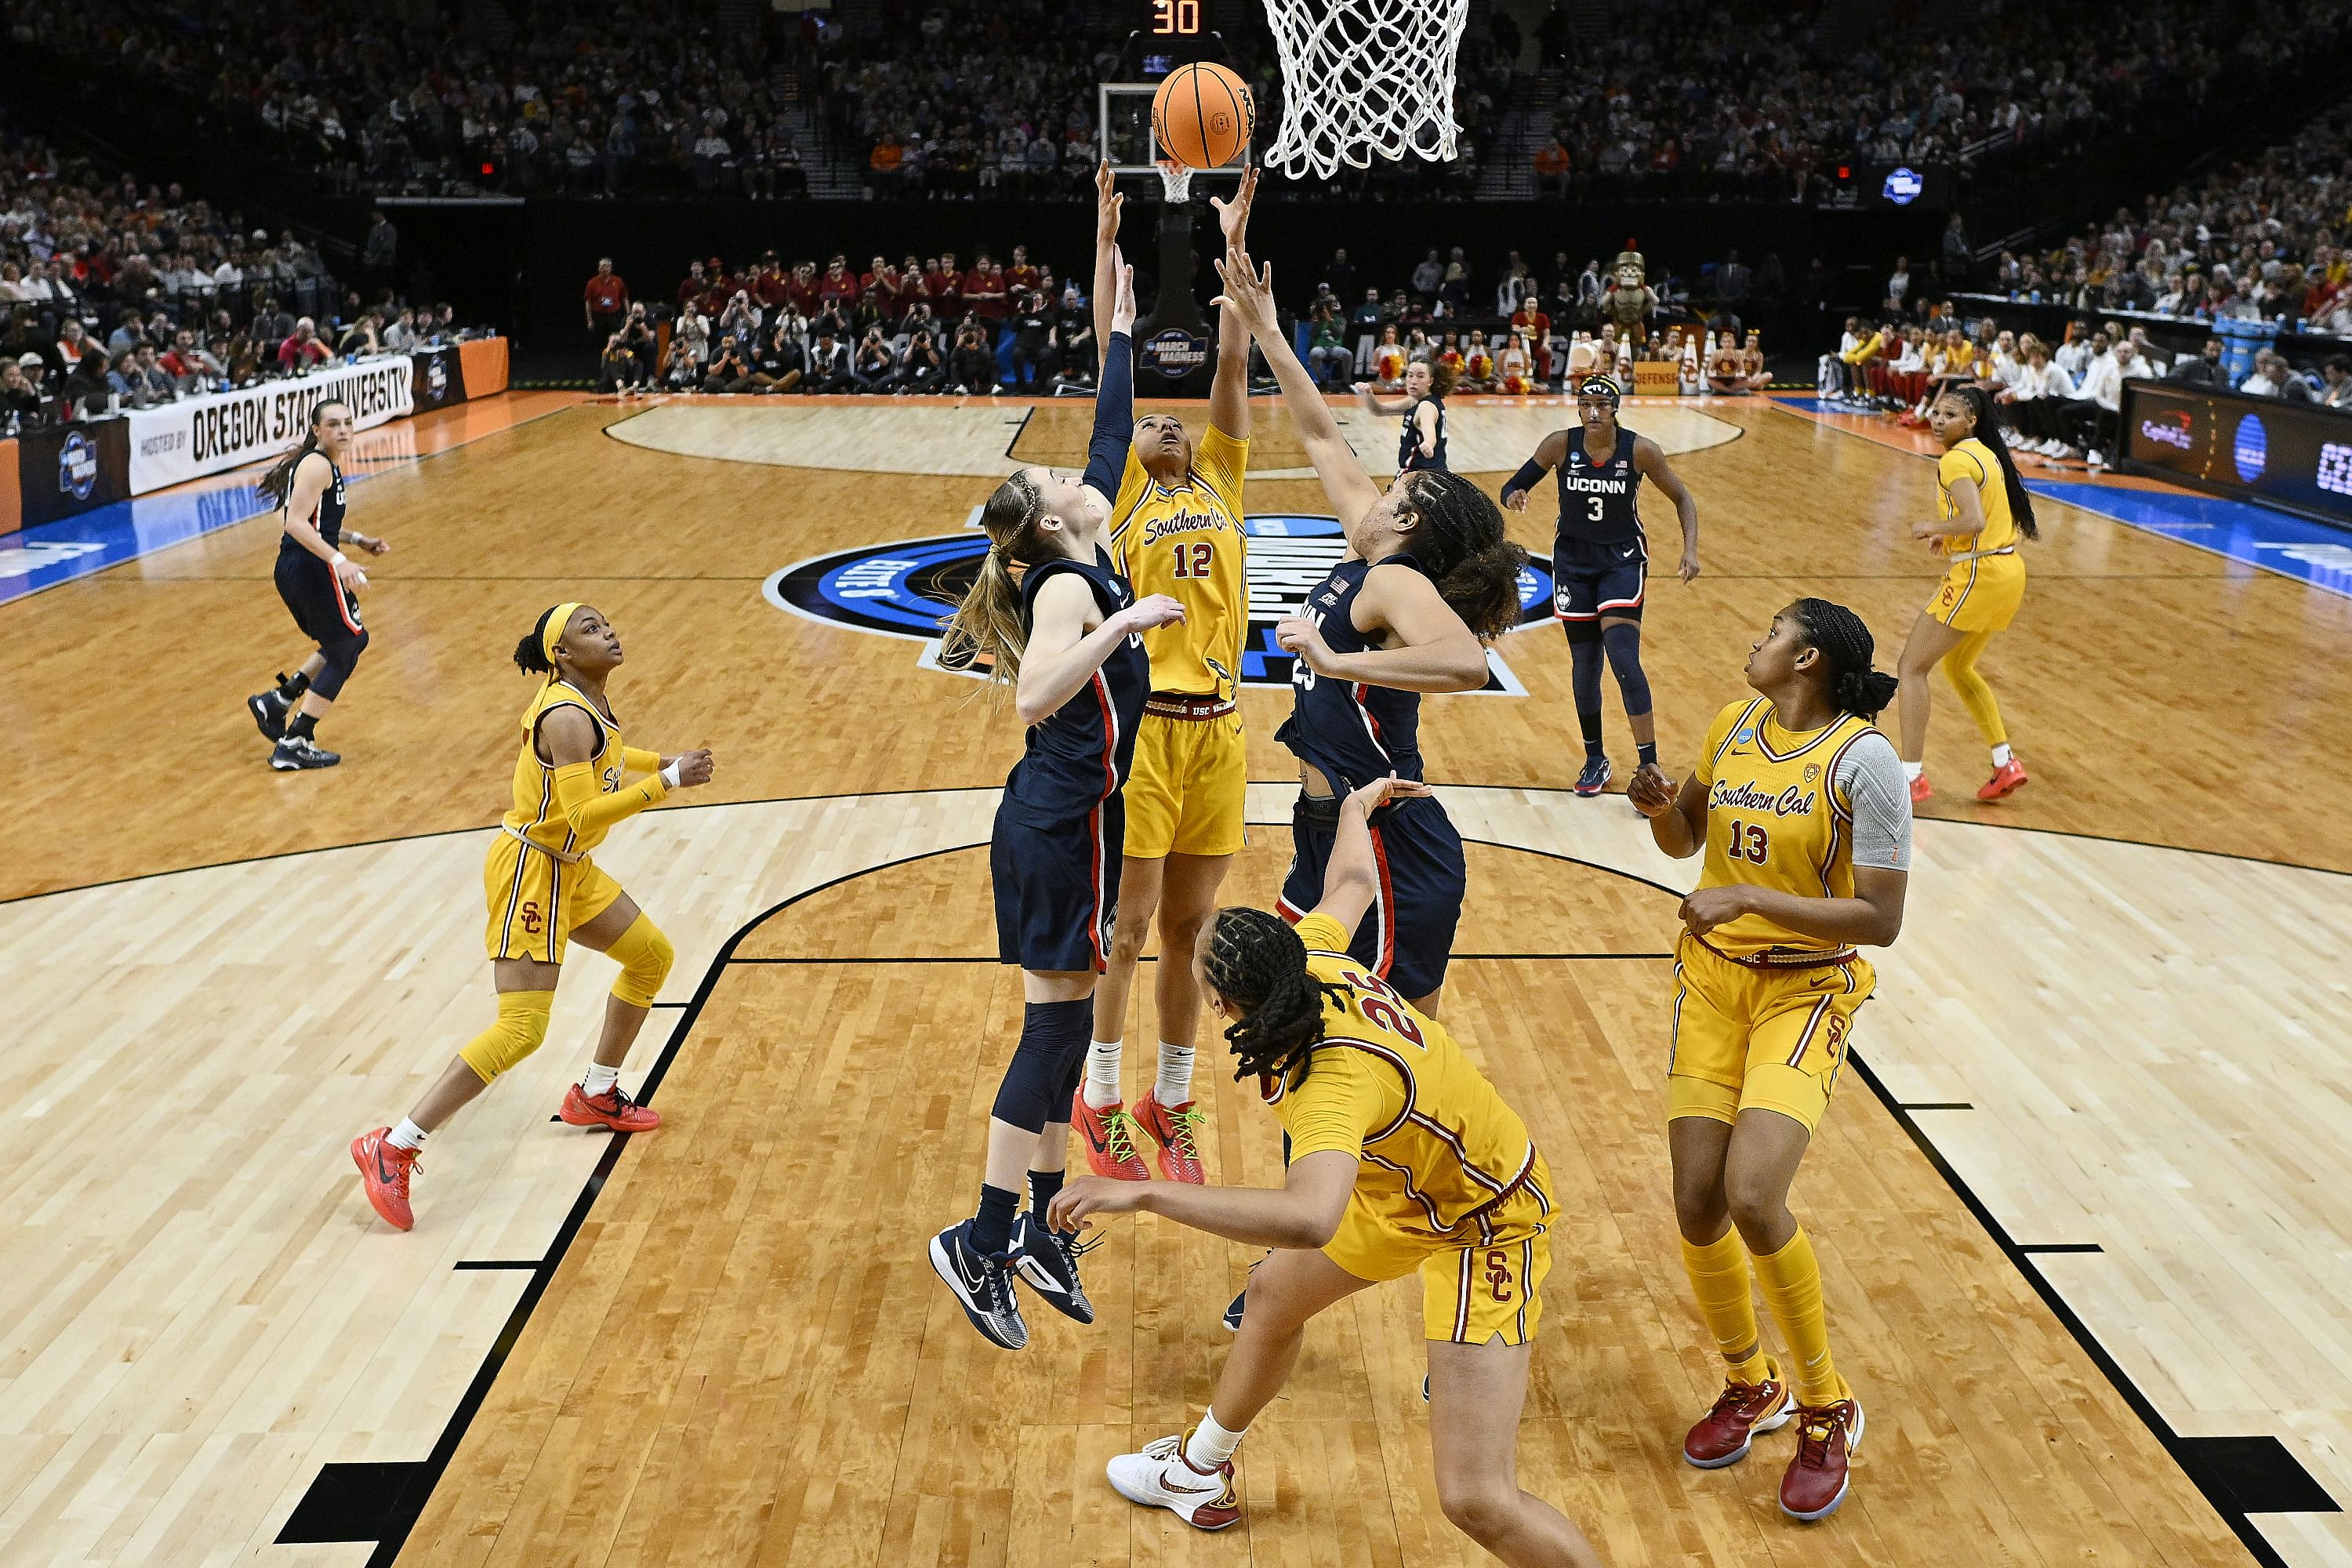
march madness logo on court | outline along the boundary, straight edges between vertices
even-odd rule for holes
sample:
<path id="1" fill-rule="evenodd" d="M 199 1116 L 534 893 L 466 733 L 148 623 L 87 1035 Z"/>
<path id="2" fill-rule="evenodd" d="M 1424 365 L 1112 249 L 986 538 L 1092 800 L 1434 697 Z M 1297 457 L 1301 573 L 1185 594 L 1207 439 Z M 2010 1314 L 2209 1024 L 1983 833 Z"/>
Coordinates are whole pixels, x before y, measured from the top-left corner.
<path id="1" fill-rule="evenodd" d="M 925 642 L 924 665 L 940 668 L 937 646 L 941 620 L 952 612 L 972 583 L 987 547 L 986 536 L 975 530 L 838 552 L 795 563 L 770 575 L 763 595 L 775 606 L 809 618 Z M 1240 674 L 1244 686 L 1287 687 L 1295 659 L 1274 643 L 1275 626 L 1281 618 L 1302 612 L 1307 595 L 1324 582 L 1346 551 L 1336 518 L 1300 514 L 1254 514 L 1245 519 L 1250 626 Z M 1552 587 L 1548 559 L 1538 556 L 1519 576 L 1522 626 L 1550 620 Z M 1521 694 L 1522 689 L 1499 658 L 1491 658 L 1488 690 Z"/>

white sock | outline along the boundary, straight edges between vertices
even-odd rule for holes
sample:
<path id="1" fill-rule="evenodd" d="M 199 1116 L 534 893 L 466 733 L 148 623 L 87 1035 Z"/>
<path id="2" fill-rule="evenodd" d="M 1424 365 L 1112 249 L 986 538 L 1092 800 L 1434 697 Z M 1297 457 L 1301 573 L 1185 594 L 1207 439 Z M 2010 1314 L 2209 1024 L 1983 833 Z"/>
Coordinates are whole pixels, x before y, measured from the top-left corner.
<path id="1" fill-rule="evenodd" d="M 1908 782 L 1916 782 L 1924 773 L 1924 762 L 1905 761 L 1902 764 Z"/>
<path id="2" fill-rule="evenodd" d="M 396 1147 L 411 1151 L 422 1150 L 429 1134 L 411 1120 L 404 1117 L 387 1135 L 386 1142 Z"/>
<path id="3" fill-rule="evenodd" d="M 1229 1431 L 1219 1424 L 1212 1412 L 1205 1412 L 1184 1447 L 1184 1456 L 1197 1469 L 1214 1470 L 1230 1459 L 1247 1429 Z"/>
<path id="4" fill-rule="evenodd" d="M 1089 1043 L 1083 1094 L 1087 1105 L 1098 1110 L 1121 1101 L 1122 1040 L 1094 1040 Z"/>
<path id="5" fill-rule="evenodd" d="M 1195 1047 L 1189 1045 L 1179 1045 L 1162 1040 L 1159 1044 L 1159 1067 L 1153 1097 L 1164 1107 L 1173 1107 L 1190 1101 Z"/>
<path id="6" fill-rule="evenodd" d="M 2006 766 L 2011 762 L 2012 754 L 2010 743 L 2004 742 L 1990 747 L 1992 763 L 1995 768 Z"/>
<path id="7" fill-rule="evenodd" d="M 612 1088 L 618 1077 L 618 1068 L 592 1063 L 580 1081 L 580 1087 L 584 1096 L 593 1097 Z"/>

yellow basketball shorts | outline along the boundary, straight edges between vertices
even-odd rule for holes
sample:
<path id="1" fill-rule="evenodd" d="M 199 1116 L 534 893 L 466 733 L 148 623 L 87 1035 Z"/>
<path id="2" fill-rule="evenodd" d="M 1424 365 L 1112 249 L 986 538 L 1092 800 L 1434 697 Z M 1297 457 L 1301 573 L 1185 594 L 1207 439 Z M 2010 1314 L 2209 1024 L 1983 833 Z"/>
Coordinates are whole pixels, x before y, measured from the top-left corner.
<path id="1" fill-rule="evenodd" d="M 1939 622 L 1960 632 L 1999 631 L 2008 628 L 2021 605 L 2027 574 L 2022 562 L 2013 554 L 1983 557 L 1953 564 L 1927 608 L 1928 616 Z"/>
<path id="2" fill-rule="evenodd" d="M 1685 934 L 1677 946 L 1668 1086 L 1668 1120 L 1696 1115 L 1730 1123 L 1744 1110 L 1759 1108 L 1780 1111 L 1814 1131 L 1824 1112 L 1845 1058 L 1853 1017 L 1874 988 L 1874 971 L 1859 954 L 1842 964 L 1773 970 L 1756 969 L 1732 963 Z"/>
<path id="3" fill-rule="evenodd" d="M 623 895 L 623 887 L 587 858 L 569 864 L 521 843 L 509 833 L 496 835 L 485 863 L 485 887 L 488 915 L 486 947 L 491 959 L 520 958 L 561 963 L 572 931 L 601 915 Z"/>
<path id="4" fill-rule="evenodd" d="M 1126 815 L 1125 856 L 1158 860 L 1172 853 L 1207 857 L 1236 854 L 1244 846 L 1247 764 L 1245 735 L 1238 709 L 1210 720 L 1175 719 L 1146 711 L 1139 722 L 1131 772 L 1124 791 Z"/>
<path id="5" fill-rule="evenodd" d="M 1335 1237 L 1321 1250 L 1333 1263 L 1355 1277 L 1381 1283 L 1417 1271 L 1422 1279 L 1425 1339 L 1463 1344 L 1527 1344 L 1538 1331 L 1542 1310 L 1541 1287 L 1551 1265 L 1548 1228 L 1549 1173 L 1539 1157 L 1528 1179 L 1493 1207 L 1442 1236 L 1403 1227 L 1355 1195 Z"/>

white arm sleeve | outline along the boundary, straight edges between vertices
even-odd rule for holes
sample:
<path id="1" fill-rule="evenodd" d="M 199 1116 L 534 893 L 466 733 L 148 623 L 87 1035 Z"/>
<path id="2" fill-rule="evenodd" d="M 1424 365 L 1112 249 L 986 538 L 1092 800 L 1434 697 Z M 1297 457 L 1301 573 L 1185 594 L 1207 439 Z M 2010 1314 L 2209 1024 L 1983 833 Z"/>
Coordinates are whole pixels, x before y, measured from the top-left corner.
<path id="1" fill-rule="evenodd" d="M 1884 735 L 1871 732 L 1848 748 L 1837 764 L 1831 786 L 1848 801 L 1853 825 L 1853 865 L 1909 872 L 1912 859 L 1912 815 L 1908 782 L 1894 746 Z"/>

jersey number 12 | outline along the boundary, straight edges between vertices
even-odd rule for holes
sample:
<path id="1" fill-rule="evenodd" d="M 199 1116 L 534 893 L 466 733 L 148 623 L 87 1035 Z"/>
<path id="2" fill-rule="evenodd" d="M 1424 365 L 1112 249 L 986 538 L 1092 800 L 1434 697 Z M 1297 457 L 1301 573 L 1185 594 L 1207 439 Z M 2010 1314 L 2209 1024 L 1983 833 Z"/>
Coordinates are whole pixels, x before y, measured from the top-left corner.
<path id="1" fill-rule="evenodd" d="M 1205 578 L 1211 575 L 1213 560 L 1213 546 L 1208 542 L 1180 542 L 1176 546 L 1174 576 L 1179 579 Z"/>

